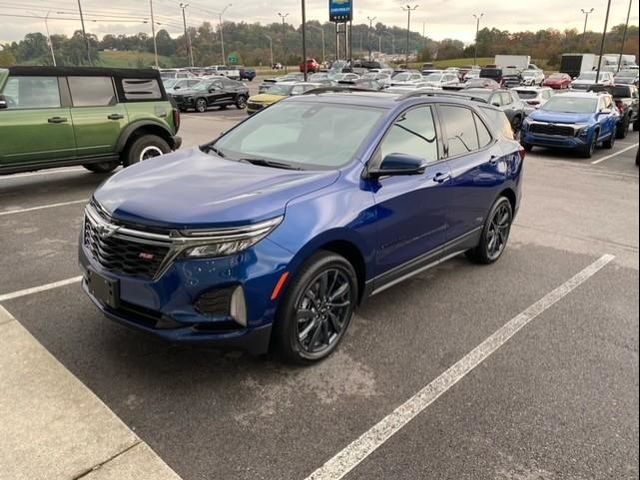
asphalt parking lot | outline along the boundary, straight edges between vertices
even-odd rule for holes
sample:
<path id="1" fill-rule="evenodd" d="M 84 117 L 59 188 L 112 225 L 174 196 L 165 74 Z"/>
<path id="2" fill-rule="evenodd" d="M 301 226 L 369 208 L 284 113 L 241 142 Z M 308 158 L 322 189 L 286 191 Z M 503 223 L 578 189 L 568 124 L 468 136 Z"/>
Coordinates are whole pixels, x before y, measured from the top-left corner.
<path id="1" fill-rule="evenodd" d="M 341 348 L 328 360 L 313 368 L 293 368 L 268 358 L 255 358 L 243 353 L 170 345 L 128 330 L 103 318 L 79 289 L 76 245 L 85 201 L 106 177 L 75 168 L 0 177 L 0 303 L 184 479 L 306 479 L 336 455 L 353 465 L 348 469 L 335 462 L 312 478 L 383 479 L 499 479 L 503 480 L 638 479 L 639 207 L 638 169 L 634 165 L 639 133 L 632 132 L 611 150 L 599 149 L 591 160 L 536 148 L 526 159 L 524 200 L 505 256 L 493 266 L 478 267 L 459 257 L 374 297 L 359 312 Z M 467 355 L 505 325 L 524 319 L 527 324 L 430 402 L 417 399 L 415 415 L 402 421 L 398 432 L 370 448 L 360 460 L 352 443 L 427 386 L 435 388 L 448 368 L 466 364 Z M 181 132 L 185 149 L 214 138 L 247 115 L 231 108 L 204 114 L 184 113 Z M 607 255 L 611 256 L 551 303 L 549 295 Z M 37 292 L 37 287 L 61 281 L 63 285 Z"/>

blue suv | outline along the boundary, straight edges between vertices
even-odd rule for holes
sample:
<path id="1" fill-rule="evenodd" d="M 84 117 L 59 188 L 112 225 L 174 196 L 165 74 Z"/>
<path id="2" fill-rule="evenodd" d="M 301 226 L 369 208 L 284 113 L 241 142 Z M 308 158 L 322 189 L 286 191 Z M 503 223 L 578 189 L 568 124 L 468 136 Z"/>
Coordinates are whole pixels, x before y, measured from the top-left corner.
<path id="1" fill-rule="evenodd" d="M 177 342 L 200 342 L 264 353 L 273 345 L 290 362 L 309 363 L 320 360 L 334 351 L 346 332 L 356 308 L 364 299 L 461 253 L 485 265 L 496 261 L 505 249 L 513 220 L 520 204 L 524 149 L 514 140 L 508 120 L 498 108 L 457 95 L 420 92 L 402 96 L 384 93 L 349 91 L 334 94 L 321 89 L 316 93 L 286 99 L 252 116 L 210 143 L 137 164 L 112 176 L 94 194 L 86 209 L 79 251 L 84 289 L 103 314 L 119 323 Z"/>
<path id="2" fill-rule="evenodd" d="M 618 122 L 620 117 L 611 95 L 604 93 L 587 93 L 572 92 L 554 95 L 539 110 L 533 111 L 523 123 L 521 133 L 521 142 L 525 150 L 531 151 L 534 146 L 555 147 L 576 150 L 585 158 L 591 158 L 595 150 L 597 144 L 601 143 L 606 148 L 611 149 L 615 142 Z"/>

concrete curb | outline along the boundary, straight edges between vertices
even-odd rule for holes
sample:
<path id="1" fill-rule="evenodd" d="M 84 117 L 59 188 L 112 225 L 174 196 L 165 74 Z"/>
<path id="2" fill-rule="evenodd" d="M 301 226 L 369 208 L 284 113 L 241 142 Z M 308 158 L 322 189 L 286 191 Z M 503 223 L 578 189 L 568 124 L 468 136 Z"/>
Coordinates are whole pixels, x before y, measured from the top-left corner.
<path id="1" fill-rule="evenodd" d="M 169 467 L 94 394 L 58 361 L 0 305 L 0 480 L 78 479 L 95 480 L 180 480 L 179 476 Z"/>

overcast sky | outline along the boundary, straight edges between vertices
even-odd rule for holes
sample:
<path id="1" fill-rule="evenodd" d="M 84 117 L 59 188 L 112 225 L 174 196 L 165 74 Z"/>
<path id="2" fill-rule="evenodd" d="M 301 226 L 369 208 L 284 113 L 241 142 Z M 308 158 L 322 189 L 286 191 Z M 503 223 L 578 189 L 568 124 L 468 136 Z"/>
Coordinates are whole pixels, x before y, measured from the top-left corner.
<path id="1" fill-rule="evenodd" d="M 582 32 L 584 16 L 579 9 L 595 9 L 589 17 L 589 29 L 600 31 L 603 27 L 607 1 L 586 0 L 582 2 L 550 0 L 525 1 L 521 0 L 482 2 L 467 0 L 432 0 L 415 3 L 420 6 L 412 15 L 412 30 L 422 34 L 424 23 L 426 35 L 434 39 L 456 38 L 466 42 L 473 42 L 476 22 L 471 13 L 484 13 L 480 27 L 495 27 L 511 31 L 576 28 Z M 6 15 L 27 15 L 44 16 L 51 9 L 49 27 L 51 34 L 62 33 L 69 35 L 81 27 L 77 18 L 77 0 L 0 0 L 0 42 L 22 39 L 26 33 L 37 31 L 45 32 L 44 19 L 11 17 Z M 132 1 L 128 0 L 82 0 L 88 31 L 102 37 L 105 33 L 129 34 L 141 31 L 150 32 L 150 25 L 142 22 L 149 17 L 147 0 Z M 300 0 L 231 0 L 233 4 L 224 15 L 226 20 L 268 23 L 279 20 L 277 12 L 290 13 L 287 21 L 299 25 L 300 17 Z M 354 0 L 354 23 L 367 22 L 366 16 L 376 17 L 376 21 L 405 27 L 407 16 L 400 8 L 407 3 L 396 0 Z M 188 24 L 196 26 L 207 20 L 217 22 L 217 13 L 229 2 L 217 0 L 182 0 L 190 4 L 186 11 Z M 157 19 L 172 35 L 180 33 L 182 21 L 179 1 L 153 0 Z M 328 0 L 307 0 L 307 19 L 328 20 Z M 629 0 L 612 0 L 610 25 L 624 23 Z M 638 1 L 633 0 L 630 24 L 638 25 Z"/>

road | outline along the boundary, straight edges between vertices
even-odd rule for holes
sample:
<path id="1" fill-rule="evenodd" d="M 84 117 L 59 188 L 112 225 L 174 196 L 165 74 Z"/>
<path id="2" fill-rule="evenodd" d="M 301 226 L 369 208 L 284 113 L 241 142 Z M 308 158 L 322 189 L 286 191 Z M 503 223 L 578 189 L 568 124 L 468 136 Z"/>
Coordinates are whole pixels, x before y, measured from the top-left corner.
<path id="1" fill-rule="evenodd" d="M 359 311 L 341 348 L 328 360 L 313 368 L 291 368 L 271 358 L 254 358 L 243 353 L 169 345 L 104 320 L 73 280 L 67 285 L 0 301 L 47 349 L 100 398 L 184 479 L 305 479 L 339 453 L 354 462 L 350 444 L 427 386 L 435 387 L 447 369 L 468 366 L 467 354 L 512 320 L 527 318 L 542 298 L 545 308 L 476 366 L 465 373 L 428 405 L 421 404 L 395 435 L 368 449 L 361 462 L 336 472 L 348 479 L 638 479 L 638 281 L 638 169 L 633 165 L 639 136 L 635 131 L 610 150 L 598 150 L 592 161 L 536 148 L 526 159 L 524 200 L 505 256 L 495 265 L 480 268 L 459 257 L 377 295 Z M 0 178 L 0 272 L 0 296 L 79 276 L 76 250 L 84 203 L 106 176 L 89 173 L 78 167 Z M 183 115 L 184 149 L 203 143 L 242 119 L 246 113 L 233 109 Z M 605 255 L 616 256 L 569 292 L 562 290 L 573 277 Z M 558 286 L 564 293 L 554 304 L 546 301 Z"/>

